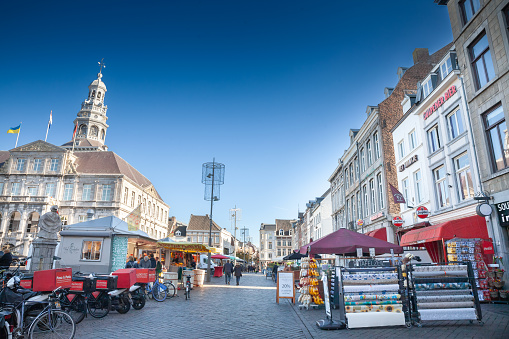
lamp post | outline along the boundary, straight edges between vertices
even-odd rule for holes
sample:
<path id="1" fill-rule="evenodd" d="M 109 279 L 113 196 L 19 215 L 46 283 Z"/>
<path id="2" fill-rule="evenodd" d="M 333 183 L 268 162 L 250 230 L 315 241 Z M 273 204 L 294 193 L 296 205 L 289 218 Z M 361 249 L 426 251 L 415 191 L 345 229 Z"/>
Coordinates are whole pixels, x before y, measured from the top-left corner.
<path id="1" fill-rule="evenodd" d="M 219 201 L 220 197 L 220 185 L 224 184 L 224 164 L 216 163 L 214 157 L 213 162 L 204 163 L 202 166 L 202 183 L 205 184 L 205 190 L 204 199 L 211 202 L 210 212 L 209 233 L 209 249 L 212 245 L 213 203 L 215 201 Z M 211 253 L 209 250 L 208 254 L 207 265 L 207 282 L 211 282 L 211 276 L 210 272 L 211 268 L 210 261 L 211 263 Z M 214 187 L 216 190 L 216 194 L 214 194 Z M 207 193 L 210 189 L 210 195 Z"/>

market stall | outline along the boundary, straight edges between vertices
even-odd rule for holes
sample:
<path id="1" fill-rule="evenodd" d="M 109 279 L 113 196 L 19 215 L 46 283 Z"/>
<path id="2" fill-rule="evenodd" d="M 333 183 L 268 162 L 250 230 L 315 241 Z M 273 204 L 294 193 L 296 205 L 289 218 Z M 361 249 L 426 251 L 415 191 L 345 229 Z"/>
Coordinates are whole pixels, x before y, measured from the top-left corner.
<path id="1" fill-rule="evenodd" d="M 227 256 L 220 254 L 215 254 L 211 256 L 211 260 L 212 259 L 218 260 L 222 263 L 214 268 L 214 277 L 222 277 L 223 275 L 223 260 L 227 260 L 231 259 Z"/>

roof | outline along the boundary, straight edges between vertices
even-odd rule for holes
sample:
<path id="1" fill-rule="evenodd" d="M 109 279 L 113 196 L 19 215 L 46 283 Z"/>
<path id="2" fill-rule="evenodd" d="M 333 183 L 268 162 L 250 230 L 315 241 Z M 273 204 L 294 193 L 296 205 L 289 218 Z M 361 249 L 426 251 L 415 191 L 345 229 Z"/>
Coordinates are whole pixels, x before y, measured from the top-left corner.
<path id="1" fill-rule="evenodd" d="M 292 228 L 291 224 L 293 220 L 276 219 L 276 229 L 278 230 L 283 229 L 285 232 L 291 230 Z"/>
<path id="2" fill-rule="evenodd" d="M 262 223 L 260 227 L 260 230 L 264 230 L 268 228 L 273 228 L 275 231 L 276 225 L 274 224 L 270 224 Z"/>
<path id="3" fill-rule="evenodd" d="M 60 234 L 63 236 L 70 236 L 88 234 L 92 237 L 95 233 L 99 236 L 105 234 L 105 232 L 112 234 L 123 235 L 127 235 L 131 237 L 142 238 L 153 240 L 148 234 L 140 230 L 132 231 L 128 231 L 128 226 L 126 222 L 114 216 L 106 217 L 90 220 L 84 222 L 68 225 L 64 227 Z"/>
<path id="4" fill-rule="evenodd" d="M 0 167 L 2 167 L 4 163 L 8 160 L 10 156 L 10 152 L 8 151 L 0 151 Z"/>
<path id="5" fill-rule="evenodd" d="M 208 215 L 203 216 L 199 216 L 191 214 L 190 220 L 188 225 L 187 227 L 187 231 L 201 230 L 203 231 L 204 230 L 208 231 L 210 227 L 210 219 Z M 221 227 L 219 227 L 213 220 L 212 223 L 212 229 L 216 231 L 221 231 Z"/>
<path id="6" fill-rule="evenodd" d="M 76 152 L 73 154 L 77 157 L 76 164 L 77 172 L 81 174 L 122 174 L 129 178 L 144 189 L 154 185 L 150 181 L 126 161 L 112 151 L 94 151 L 90 152 Z M 162 200 L 162 199 L 154 187 L 154 190 L 158 198 Z"/>
<path id="7" fill-rule="evenodd" d="M 90 139 L 76 139 L 75 142 L 75 146 L 78 147 L 99 147 L 103 146 L 103 143 L 96 140 Z M 72 139 L 61 146 L 70 147 L 74 146 L 73 145 Z"/>

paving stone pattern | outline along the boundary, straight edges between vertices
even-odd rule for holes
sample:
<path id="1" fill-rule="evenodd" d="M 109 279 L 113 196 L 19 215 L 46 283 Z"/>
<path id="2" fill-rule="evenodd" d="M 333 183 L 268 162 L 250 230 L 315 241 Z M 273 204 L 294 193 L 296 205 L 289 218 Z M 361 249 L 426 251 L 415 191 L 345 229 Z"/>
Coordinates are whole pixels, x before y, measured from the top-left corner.
<path id="1" fill-rule="evenodd" d="M 427 337 L 440 338 L 488 338 L 492 339 L 509 337 L 509 305 L 483 305 L 485 325 L 481 326 L 475 321 L 472 325 L 467 321 L 425 322 L 422 328 L 414 327 L 408 329 L 404 327 L 376 328 L 329 331 L 322 331 L 316 327 L 316 321 L 325 318 L 325 310 L 299 310 L 297 306 L 285 300 L 278 305 L 275 301 L 275 284 L 260 274 L 243 274 L 240 286 L 235 286 L 234 278 L 231 285 L 225 285 L 223 278 L 213 278 L 211 284 L 191 290 L 191 300 L 185 300 L 181 290 L 179 296 L 161 303 L 150 300 L 140 312 L 132 309 L 126 314 L 122 315 L 114 311 L 102 319 L 95 319 L 89 316 L 77 327 L 76 338 L 187 338 L 191 339 L 206 338 L 362 338 L 423 338 Z M 337 318 L 338 312 L 334 310 L 332 316 Z"/>

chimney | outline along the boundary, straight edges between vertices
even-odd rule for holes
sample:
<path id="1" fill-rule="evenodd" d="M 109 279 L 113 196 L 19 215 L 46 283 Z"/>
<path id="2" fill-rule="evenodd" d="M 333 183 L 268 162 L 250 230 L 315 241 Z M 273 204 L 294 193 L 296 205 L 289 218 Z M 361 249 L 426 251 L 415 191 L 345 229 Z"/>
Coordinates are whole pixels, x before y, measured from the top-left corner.
<path id="1" fill-rule="evenodd" d="M 416 48 L 413 52 L 412 54 L 413 56 L 414 65 L 420 62 L 427 62 L 429 58 L 429 52 L 427 48 Z"/>

